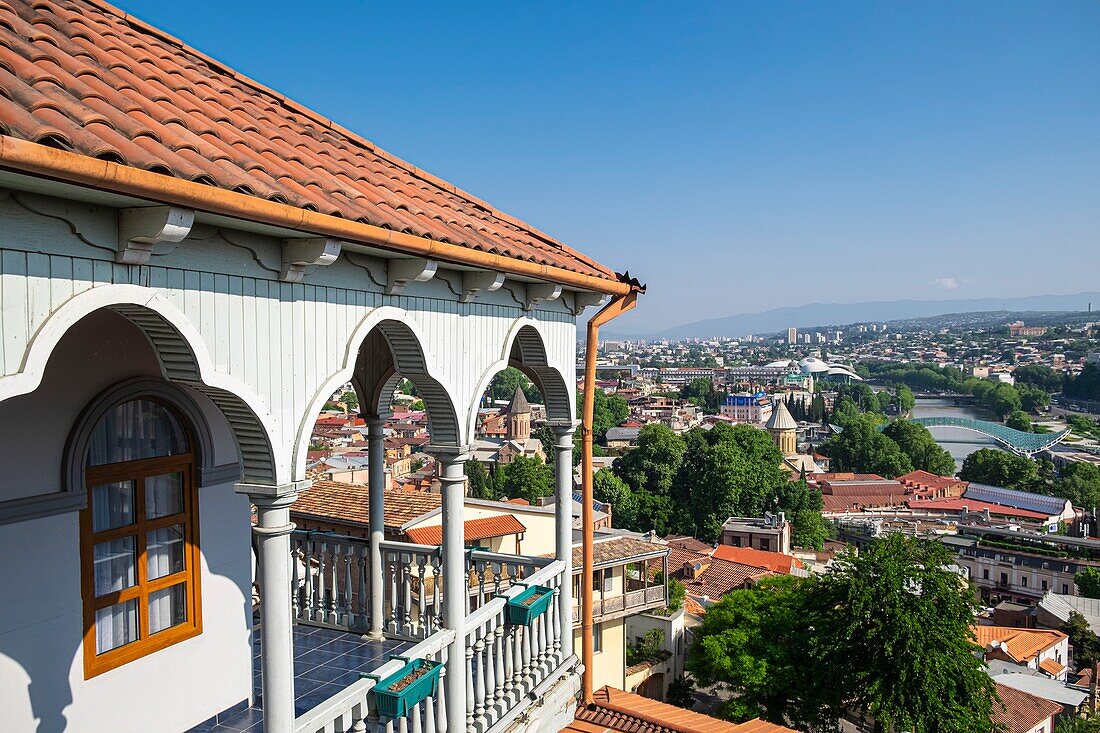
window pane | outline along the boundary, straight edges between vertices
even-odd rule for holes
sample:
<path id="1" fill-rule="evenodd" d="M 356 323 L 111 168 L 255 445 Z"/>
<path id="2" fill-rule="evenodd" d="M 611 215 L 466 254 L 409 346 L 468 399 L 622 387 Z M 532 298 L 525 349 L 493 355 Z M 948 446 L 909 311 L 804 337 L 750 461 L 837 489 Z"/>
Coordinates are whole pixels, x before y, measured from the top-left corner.
<path id="1" fill-rule="evenodd" d="M 93 557 L 94 567 L 94 584 L 96 597 L 101 596 L 133 586 L 136 582 L 136 558 L 135 537 L 129 536 L 106 542 L 95 544 Z"/>
<path id="2" fill-rule="evenodd" d="M 149 581 L 184 570 L 184 530 L 183 525 L 172 525 L 164 528 L 154 530 L 147 533 L 147 577 Z"/>
<path id="3" fill-rule="evenodd" d="M 149 631 L 151 635 L 180 624 L 186 622 L 186 583 L 181 583 L 150 593 L 149 598 Z"/>
<path id="4" fill-rule="evenodd" d="M 129 525 L 134 523 L 134 484 L 132 480 L 92 487 L 92 516 L 93 532 L 98 532 Z"/>
<path id="5" fill-rule="evenodd" d="M 126 461 L 188 453 L 187 440 L 180 424 L 173 414 L 163 406 L 153 401 L 139 399 L 120 404 L 108 411 L 96 426 L 89 443 L 87 465 L 96 466 Z"/>
<path id="6" fill-rule="evenodd" d="M 132 599 L 123 603 L 110 606 L 96 611 L 95 617 L 96 623 L 96 649 L 99 654 L 124 645 L 136 640 L 138 636 L 138 606 L 137 599 Z"/>
<path id="7" fill-rule="evenodd" d="M 153 519 L 183 512 L 183 496 L 182 492 L 183 478 L 182 471 L 145 478 L 145 491 L 146 519 Z"/>

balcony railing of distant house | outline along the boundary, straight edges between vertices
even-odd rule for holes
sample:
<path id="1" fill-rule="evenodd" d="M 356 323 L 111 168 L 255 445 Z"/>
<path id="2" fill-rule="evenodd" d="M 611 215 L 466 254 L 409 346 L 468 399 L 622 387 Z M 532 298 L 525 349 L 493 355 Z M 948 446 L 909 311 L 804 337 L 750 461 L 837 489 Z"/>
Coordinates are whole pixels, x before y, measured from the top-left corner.
<path id="1" fill-rule="evenodd" d="M 467 664 L 466 721 L 446 721 L 442 683 L 435 694 L 416 704 L 406 717 L 410 733 L 454 732 L 483 733 L 509 725 L 532 703 L 531 693 L 547 688 L 566 671 L 561 638 L 572 629 L 561 619 L 559 603 L 553 603 L 529 625 L 508 624 L 507 601 L 534 585 L 560 590 L 565 564 L 551 559 L 502 554 L 475 549 L 467 551 L 467 615 L 465 621 L 465 660 L 449 660 L 446 651 L 456 632 L 441 626 L 442 561 L 439 547 L 383 541 L 383 633 L 390 638 L 421 640 L 402 655 L 406 660 L 424 659 L 443 664 L 442 675 L 454 664 Z M 370 628 L 369 544 L 366 540 L 317 532 L 292 532 L 294 594 L 292 604 L 297 623 L 362 633 Z M 372 692 L 378 681 L 398 672 L 405 662 L 394 659 L 296 719 L 296 733 L 396 730 L 392 721 L 379 711 Z"/>

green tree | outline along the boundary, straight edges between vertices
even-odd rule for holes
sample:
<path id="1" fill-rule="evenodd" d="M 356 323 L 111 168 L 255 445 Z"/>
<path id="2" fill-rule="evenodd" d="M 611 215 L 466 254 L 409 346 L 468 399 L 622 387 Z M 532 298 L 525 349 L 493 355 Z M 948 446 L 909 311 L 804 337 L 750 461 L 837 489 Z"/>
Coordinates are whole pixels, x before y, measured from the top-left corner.
<path id="1" fill-rule="evenodd" d="M 841 433 L 833 437 L 822 446 L 822 450 L 830 457 L 834 470 L 862 473 L 875 473 L 889 478 L 913 471 L 913 464 L 909 457 L 902 451 L 898 444 L 878 430 L 877 422 L 873 416 L 859 415 L 848 422 Z"/>
<path id="2" fill-rule="evenodd" d="M 1026 432 L 1031 432 L 1032 428 L 1032 422 L 1030 416 L 1022 410 L 1015 410 L 1007 416 L 1005 423 L 1007 427 Z"/>
<path id="3" fill-rule="evenodd" d="M 620 424 L 629 416 L 629 406 L 619 394 L 607 395 L 602 389 L 596 388 L 594 392 L 593 405 L 593 437 L 596 442 L 603 444 L 607 430 Z M 583 392 L 578 391 L 576 401 L 577 415 L 583 415 Z"/>
<path id="4" fill-rule="evenodd" d="M 593 495 L 596 500 L 611 504 L 612 510 L 612 523 L 614 527 L 635 531 L 648 531 L 649 528 L 640 528 L 637 523 L 638 517 L 638 500 L 631 488 L 621 479 L 611 471 L 607 469 L 600 469 L 593 475 Z"/>
<path id="5" fill-rule="evenodd" d="M 517 456 L 499 470 L 503 477 L 501 487 L 503 495 L 509 498 L 524 498 L 532 504 L 537 504 L 540 498 L 552 495 L 554 482 L 553 471 L 549 465 L 533 457 Z"/>
<path id="6" fill-rule="evenodd" d="M 354 412 L 358 411 L 359 405 L 358 395 L 353 390 L 349 390 L 342 394 L 339 401 L 340 401 L 347 405 L 349 410 Z"/>
<path id="7" fill-rule="evenodd" d="M 983 401 L 986 407 L 1002 419 L 1011 413 L 1022 408 L 1022 403 L 1019 393 L 1014 386 L 1004 383 L 997 383 L 991 391 L 987 393 Z"/>
<path id="8" fill-rule="evenodd" d="M 1062 374 L 1045 365 L 1035 364 L 1030 364 L 1017 367 L 1012 373 L 1017 385 L 1023 384 L 1037 388 L 1047 393 L 1054 393 L 1062 390 L 1063 380 Z"/>
<path id="9" fill-rule="evenodd" d="M 804 474 L 796 481 L 787 481 L 778 487 L 774 494 L 765 500 L 765 506 L 769 511 L 785 513 L 792 524 L 791 542 L 794 546 L 809 549 L 821 550 L 829 536 L 829 528 L 822 515 L 823 501 L 820 491 L 808 488 Z"/>
<path id="10" fill-rule="evenodd" d="M 717 413 L 718 409 L 719 395 L 714 389 L 712 381 L 706 378 L 695 378 L 681 388 L 680 397 L 703 409 L 707 413 Z"/>
<path id="11" fill-rule="evenodd" d="M 549 426 L 544 424 L 540 426 L 532 432 L 532 437 L 537 438 L 541 442 L 544 454 L 548 463 L 553 462 L 555 453 L 554 448 L 556 440 L 553 431 Z"/>
<path id="12" fill-rule="evenodd" d="M 964 461 L 959 476 L 962 480 L 1016 489 L 1029 490 L 1040 482 L 1036 462 L 1024 456 L 1016 456 L 1000 450 L 983 448 L 970 454 Z"/>
<path id="13" fill-rule="evenodd" d="M 1061 475 L 1055 481 L 1052 493 L 1068 499 L 1076 506 L 1088 509 L 1100 508 L 1100 466 L 1078 462 L 1070 462 L 1061 471 Z"/>
<path id="14" fill-rule="evenodd" d="M 497 498 L 494 484 L 485 466 L 479 461 L 475 459 L 468 459 L 464 465 L 464 471 L 468 481 L 468 492 L 470 496 L 481 499 L 492 500 Z"/>
<path id="15" fill-rule="evenodd" d="M 778 724 L 794 723 L 802 728 L 831 721 L 831 711 L 840 708 L 843 698 L 830 670 L 828 685 L 822 681 L 822 676 L 806 674 L 806 669 L 822 669 L 815 664 L 821 639 L 818 635 L 828 630 L 817 627 L 816 589 L 819 583 L 816 579 L 779 576 L 764 579 L 752 588 L 730 592 L 710 608 L 694 635 L 695 640 L 686 665 L 696 681 L 704 687 L 720 685 L 731 693 L 719 712 L 724 717 L 738 722 L 758 717 Z"/>
<path id="16" fill-rule="evenodd" d="M 1100 568 L 1094 567 L 1087 567 L 1079 571 L 1075 576 L 1075 582 L 1081 595 L 1088 598 L 1100 598 Z"/>
<path id="17" fill-rule="evenodd" d="M 1036 412 L 1049 406 L 1050 402 L 1050 394 L 1039 388 L 1026 385 L 1021 385 L 1016 388 L 1020 394 L 1022 409 L 1027 412 Z"/>
<path id="18" fill-rule="evenodd" d="M 910 459 L 914 469 L 924 470 L 941 476 L 953 476 L 955 472 L 955 463 L 953 457 L 936 442 L 927 428 L 919 423 L 908 420 L 899 419 L 888 424 L 882 431 L 884 435 L 895 442 L 903 453 Z"/>
<path id="19" fill-rule="evenodd" d="M 716 541 L 720 535 L 722 523 L 730 516 L 761 516 L 768 498 L 773 497 L 790 481 L 782 467 L 778 451 L 765 432 L 751 426 L 741 425 L 732 428 L 721 424 L 704 433 L 693 431 L 688 442 L 690 452 L 683 462 L 677 481 L 678 489 L 690 509 L 690 528 L 695 536 L 708 541 Z"/>
<path id="20" fill-rule="evenodd" d="M 908 414 L 915 406 L 915 398 L 911 389 L 905 385 L 901 385 L 896 388 L 893 403 L 899 414 L 904 415 Z"/>
<path id="21" fill-rule="evenodd" d="M 492 400 L 511 400 L 518 385 L 529 402 L 542 403 L 543 399 L 540 391 L 528 377 L 519 370 L 513 367 L 508 367 L 493 376 L 487 392 Z"/>
<path id="22" fill-rule="evenodd" d="M 675 679 L 670 683 L 666 696 L 666 702 L 672 705 L 688 709 L 693 708 L 695 703 L 694 696 L 694 684 L 691 679 L 683 675 Z"/>
<path id="23" fill-rule="evenodd" d="M 683 439 L 666 426 L 659 423 L 651 423 L 643 427 L 639 432 L 637 447 L 616 460 L 613 465 L 613 471 L 635 491 L 646 491 L 656 495 L 669 496 L 684 456 L 686 445 Z"/>
<path id="24" fill-rule="evenodd" d="M 1060 715 L 1055 729 L 1055 733 L 1100 733 L 1100 717 L 1095 716 L 1091 718 L 1087 719 L 1075 716 L 1065 715 Z"/>
<path id="25" fill-rule="evenodd" d="M 1077 376 L 1070 378 L 1066 378 L 1063 388 L 1063 394 L 1068 397 L 1097 401 L 1100 401 L 1100 365 L 1094 362 L 1088 362 Z"/>
<path id="26" fill-rule="evenodd" d="M 1072 648 L 1074 661 L 1078 670 L 1091 667 L 1094 662 L 1100 660 L 1100 639 L 1092 631 L 1088 622 L 1084 616 L 1076 611 L 1072 611 L 1067 622 L 1059 629 L 1069 636 L 1069 642 Z"/>

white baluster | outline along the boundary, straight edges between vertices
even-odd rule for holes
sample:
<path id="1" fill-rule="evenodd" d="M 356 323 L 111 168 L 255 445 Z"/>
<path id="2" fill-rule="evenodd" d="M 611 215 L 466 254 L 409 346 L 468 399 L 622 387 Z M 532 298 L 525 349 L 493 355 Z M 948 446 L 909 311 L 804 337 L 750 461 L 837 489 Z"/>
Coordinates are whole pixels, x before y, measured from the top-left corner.
<path id="1" fill-rule="evenodd" d="M 413 636 L 412 621 L 412 591 L 411 587 L 412 583 L 412 555 L 408 554 L 403 554 L 401 563 L 402 573 L 402 609 L 403 613 L 402 624 L 403 634 L 410 637 Z"/>
<path id="2" fill-rule="evenodd" d="M 302 544 L 305 549 L 304 559 L 304 567 L 305 575 L 304 602 L 302 605 L 302 618 L 309 620 L 314 620 L 314 610 L 316 601 L 313 568 L 314 541 L 307 541 Z"/>
<path id="3" fill-rule="evenodd" d="M 485 646 L 484 639 L 484 627 L 475 630 L 474 657 L 475 691 L 474 690 L 475 710 L 474 714 L 475 724 L 479 730 L 485 730 L 485 707 L 486 669 L 484 651 Z"/>
<path id="4" fill-rule="evenodd" d="M 505 657 L 504 646 L 505 625 L 504 620 L 504 611 L 502 608 L 496 619 L 494 628 L 493 647 L 494 675 L 495 685 L 493 705 L 499 716 L 505 709 L 504 699 L 506 682 L 504 658 Z"/>
<path id="5" fill-rule="evenodd" d="M 485 685 L 485 693 L 484 691 L 487 726 L 495 719 L 493 704 L 496 681 L 495 663 L 493 658 L 495 633 L 495 617 L 486 621 L 484 627 Z"/>
<path id="6" fill-rule="evenodd" d="M 419 638 L 426 638 L 430 634 L 426 608 L 426 585 L 427 557 L 419 554 L 416 561 L 417 565 L 418 589 L 418 605 L 417 630 Z"/>
<path id="7" fill-rule="evenodd" d="M 368 544 L 357 545 L 356 552 L 358 575 L 357 581 L 358 595 L 358 610 L 357 623 L 360 629 L 370 629 L 371 591 L 369 587 L 370 578 L 369 555 L 370 551 Z"/>
<path id="8" fill-rule="evenodd" d="M 388 574 L 388 578 L 389 596 L 387 608 L 388 612 L 388 627 L 393 634 L 398 634 L 398 585 L 399 559 L 396 551 L 386 553 L 386 563 L 385 567 Z"/>
<path id="9" fill-rule="evenodd" d="M 473 682 L 474 676 L 474 666 L 475 652 L 471 637 L 476 636 L 476 629 L 469 634 L 466 639 L 466 729 L 468 733 L 474 733 L 475 707 Z"/>

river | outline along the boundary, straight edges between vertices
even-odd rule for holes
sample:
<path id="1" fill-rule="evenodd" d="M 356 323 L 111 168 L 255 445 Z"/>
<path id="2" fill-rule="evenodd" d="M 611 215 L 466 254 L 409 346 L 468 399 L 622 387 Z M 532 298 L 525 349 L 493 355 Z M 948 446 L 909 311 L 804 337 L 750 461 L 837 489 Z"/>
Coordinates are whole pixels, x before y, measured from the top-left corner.
<path id="1" fill-rule="evenodd" d="M 957 468 L 961 468 L 963 460 L 972 453 L 983 448 L 998 448 L 997 444 L 990 438 L 972 431 L 955 428 L 936 427 L 932 429 L 932 433 L 937 442 L 952 455 L 956 462 Z M 917 399 L 912 414 L 912 418 L 937 417 L 958 417 L 988 420 L 996 420 L 982 408 L 969 405 L 955 405 L 952 399 L 923 399 Z"/>

